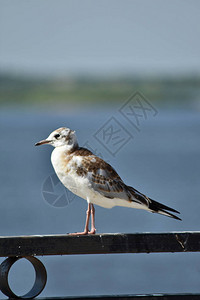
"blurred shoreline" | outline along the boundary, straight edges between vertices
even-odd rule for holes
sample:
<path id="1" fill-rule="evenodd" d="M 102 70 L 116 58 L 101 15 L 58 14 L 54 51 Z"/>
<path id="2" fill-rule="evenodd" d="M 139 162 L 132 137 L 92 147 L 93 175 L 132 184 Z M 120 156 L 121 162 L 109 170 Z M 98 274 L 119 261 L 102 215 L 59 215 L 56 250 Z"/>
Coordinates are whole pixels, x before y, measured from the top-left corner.
<path id="1" fill-rule="evenodd" d="M 110 76 L 106 77 L 94 77 L 90 76 L 86 77 L 81 76 L 71 77 L 60 77 L 50 78 L 20 75 L 5 73 L 0 73 L 0 107 L 8 108 L 10 107 L 15 108 L 19 107 L 24 108 L 37 108 L 50 110 L 54 109 L 57 111 L 67 107 L 68 110 L 73 110 L 95 106 L 101 107 L 117 105 L 121 102 L 126 101 L 130 95 L 138 91 L 143 94 L 146 98 L 160 107 L 171 108 L 180 107 L 200 109 L 200 76 L 196 75 L 191 76 L 146 76 L 143 78 L 140 76 L 130 75 L 119 77 Z"/>

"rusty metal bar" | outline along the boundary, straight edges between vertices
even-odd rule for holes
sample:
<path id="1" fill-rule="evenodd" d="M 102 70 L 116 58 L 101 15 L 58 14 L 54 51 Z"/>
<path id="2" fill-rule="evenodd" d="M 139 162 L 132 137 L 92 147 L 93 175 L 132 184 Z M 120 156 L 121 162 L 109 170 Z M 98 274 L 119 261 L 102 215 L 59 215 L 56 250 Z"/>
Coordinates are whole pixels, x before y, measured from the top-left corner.
<path id="1" fill-rule="evenodd" d="M 102 254 L 125 253 L 144 253 L 167 252 L 196 252 L 200 251 L 200 232 L 192 231 L 188 231 L 186 232 L 154 233 L 117 234 L 100 234 L 84 236 L 56 235 L 43 235 L 26 236 L 0 237 L 0 257 L 22 256 L 64 255 L 85 254 Z"/>

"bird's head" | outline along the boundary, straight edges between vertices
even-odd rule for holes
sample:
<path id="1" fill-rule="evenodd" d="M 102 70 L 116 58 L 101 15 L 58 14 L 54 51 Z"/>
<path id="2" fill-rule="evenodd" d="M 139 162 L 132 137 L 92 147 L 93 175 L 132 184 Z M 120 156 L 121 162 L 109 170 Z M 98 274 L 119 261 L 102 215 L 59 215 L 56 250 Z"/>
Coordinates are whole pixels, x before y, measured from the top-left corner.
<path id="1" fill-rule="evenodd" d="M 45 144 L 49 144 L 55 147 L 66 146 L 69 150 L 77 146 L 78 145 L 76 136 L 75 131 L 65 127 L 62 127 L 52 132 L 45 140 L 41 140 L 41 141 L 35 144 L 35 146 L 43 145 Z"/>

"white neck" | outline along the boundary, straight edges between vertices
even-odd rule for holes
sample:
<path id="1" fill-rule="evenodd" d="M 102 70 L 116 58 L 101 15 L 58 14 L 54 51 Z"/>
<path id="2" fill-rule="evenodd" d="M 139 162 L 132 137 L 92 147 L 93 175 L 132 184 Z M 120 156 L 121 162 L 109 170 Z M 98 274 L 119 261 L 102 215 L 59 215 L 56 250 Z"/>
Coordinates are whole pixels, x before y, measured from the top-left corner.
<path id="1" fill-rule="evenodd" d="M 78 143 L 76 142 L 72 144 L 65 144 L 61 146 L 54 148 L 56 149 L 54 150 L 59 149 L 60 152 L 65 152 L 67 155 L 69 151 L 70 152 L 74 149 L 78 148 Z"/>

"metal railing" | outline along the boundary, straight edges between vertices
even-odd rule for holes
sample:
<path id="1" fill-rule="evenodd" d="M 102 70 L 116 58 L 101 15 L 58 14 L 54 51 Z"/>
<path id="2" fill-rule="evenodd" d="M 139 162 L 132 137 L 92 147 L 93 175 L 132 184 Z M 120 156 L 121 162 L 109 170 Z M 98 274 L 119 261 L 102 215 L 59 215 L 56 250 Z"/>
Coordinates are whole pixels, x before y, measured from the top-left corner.
<path id="1" fill-rule="evenodd" d="M 200 252 L 200 232 L 190 231 L 185 232 L 155 233 L 118 234 L 100 234 L 83 236 L 61 235 L 43 235 L 26 236 L 0 237 L 0 257 L 7 257 L 2 263 L 0 269 L 0 288 L 3 293 L 10 298 L 19 298 L 28 299 L 33 298 L 39 295 L 45 287 L 47 278 L 47 273 L 45 268 L 41 261 L 34 256 L 54 255 L 97 254 L 137 253 L 184 252 Z M 21 258 L 29 259 L 35 270 L 35 281 L 31 290 L 26 294 L 22 296 L 16 295 L 10 288 L 8 280 L 9 271 L 14 263 Z M 114 296 L 76 297 L 70 297 L 70 299 L 107 299 L 138 299 L 155 299 L 200 299 L 200 294 L 164 295 L 128 295 Z"/>

